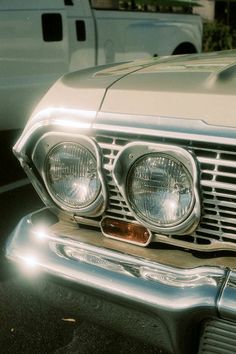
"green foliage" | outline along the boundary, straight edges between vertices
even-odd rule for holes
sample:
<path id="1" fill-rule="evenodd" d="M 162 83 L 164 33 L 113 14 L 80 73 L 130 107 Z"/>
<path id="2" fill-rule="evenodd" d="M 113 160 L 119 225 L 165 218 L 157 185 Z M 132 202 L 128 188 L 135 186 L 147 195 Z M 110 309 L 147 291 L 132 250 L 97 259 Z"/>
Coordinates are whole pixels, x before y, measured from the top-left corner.
<path id="1" fill-rule="evenodd" d="M 136 2 L 140 4 L 147 5 L 153 5 L 161 8 L 165 8 L 168 9 L 174 7 L 188 8 L 192 8 L 194 6 L 201 6 L 199 2 L 198 1 L 200 0 L 194 0 L 196 1 L 190 0 L 137 0 Z"/>
<path id="2" fill-rule="evenodd" d="M 192 8 L 196 6 L 201 6 L 198 1 L 200 0 L 119 0 L 119 8 L 124 9 L 140 11 L 160 12 L 165 13 L 192 13 Z"/>
<path id="3" fill-rule="evenodd" d="M 235 39 L 235 31 L 234 31 L 228 26 L 222 23 L 216 21 L 214 22 L 206 22 L 203 27 L 203 52 L 216 51 L 230 49 L 232 49 L 234 45 Z"/>

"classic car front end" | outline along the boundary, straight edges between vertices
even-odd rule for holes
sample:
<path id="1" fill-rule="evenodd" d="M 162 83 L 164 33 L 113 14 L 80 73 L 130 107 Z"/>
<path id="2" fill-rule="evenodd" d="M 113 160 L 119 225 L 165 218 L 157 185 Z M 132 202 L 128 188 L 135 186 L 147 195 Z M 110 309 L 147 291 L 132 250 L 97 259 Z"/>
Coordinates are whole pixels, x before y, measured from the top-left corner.
<path id="1" fill-rule="evenodd" d="M 20 270 L 25 267 L 34 269 L 33 278 L 37 281 L 42 273 L 50 277 L 44 290 L 49 292 L 51 300 L 60 306 L 68 306 L 97 321 L 108 324 L 128 335 L 136 336 L 157 346 L 166 353 L 234 353 L 236 341 L 236 256 L 236 127 L 235 122 L 236 100 L 236 51 L 203 55 L 167 57 L 86 70 L 67 75 L 57 82 L 39 104 L 14 148 L 15 153 L 46 207 L 25 217 L 18 225 L 9 240 L 6 251 L 7 257 L 18 264 Z"/>

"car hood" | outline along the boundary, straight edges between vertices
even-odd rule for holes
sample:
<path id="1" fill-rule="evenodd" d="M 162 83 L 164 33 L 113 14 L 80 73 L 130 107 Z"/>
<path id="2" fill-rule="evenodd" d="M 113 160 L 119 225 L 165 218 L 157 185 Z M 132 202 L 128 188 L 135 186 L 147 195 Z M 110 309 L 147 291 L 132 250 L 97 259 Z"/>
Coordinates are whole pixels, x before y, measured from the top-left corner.
<path id="1" fill-rule="evenodd" d="M 53 115 L 68 112 L 74 112 L 78 119 L 85 122 L 90 126 L 95 119 L 107 91 L 113 84 L 128 74 L 150 65 L 150 59 L 149 59 L 132 62 L 95 67 L 71 73 L 65 75 L 56 82 L 38 104 L 31 116 L 26 128 L 29 129 L 32 125 L 36 124 L 42 120 L 48 119 L 49 121 L 53 119 Z"/>
<path id="2" fill-rule="evenodd" d="M 149 64 L 137 70 L 130 73 L 114 83 L 107 92 L 101 108 L 101 112 L 109 112 L 121 114 L 170 117 L 201 120 L 208 124 L 230 126 L 236 127 L 236 51 L 226 51 L 226 52 L 195 55 L 172 56 L 155 60 L 150 60 Z M 98 72 L 100 76 L 109 74 L 106 70 Z"/>
<path id="3" fill-rule="evenodd" d="M 142 116 L 151 116 L 153 121 L 157 117 L 167 117 L 203 121 L 207 124 L 232 127 L 236 126 L 235 114 L 236 110 L 236 51 L 228 51 L 219 53 L 199 54 L 152 58 L 126 63 L 109 65 L 101 67 L 96 67 L 68 74 L 57 81 L 43 98 L 34 111 L 25 129 L 28 132 L 32 126 L 48 124 L 60 123 L 68 126 L 68 119 L 72 127 L 78 123 L 82 127 L 92 127 L 93 123 L 103 124 L 103 113 L 110 113 L 133 116 L 136 122 L 139 118 L 145 123 Z"/>

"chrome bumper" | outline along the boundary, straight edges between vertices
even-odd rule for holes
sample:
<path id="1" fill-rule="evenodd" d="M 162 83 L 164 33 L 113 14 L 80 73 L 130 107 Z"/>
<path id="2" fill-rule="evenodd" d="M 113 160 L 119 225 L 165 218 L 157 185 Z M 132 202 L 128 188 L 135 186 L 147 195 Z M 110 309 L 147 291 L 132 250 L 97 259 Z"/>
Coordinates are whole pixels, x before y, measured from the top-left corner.
<path id="1" fill-rule="evenodd" d="M 118 314 L 115 320 L 119 327 L 126 323 L 127 331 L 132 334 L 136 334 L 143 339 L 147 339 L 169 353 L 187 353 L 192 352 L 193 341 L 197 341 L 196 329 L 204 319 L 223 317 L 232 321 L 236 320 L 235 301 L 236 288 L 235 273 L 224 267 L 199 267 L 191 269 L 182 269 L 167 266 L 143 257 L 137 257 L 132 254 L 112 249 L 105 244 L 99 243 L 95 240 L 101 239 L 101 235 L 96 231 L 90 230 L 70 229 L 69 223 L 58 229 L 54 227 L 56 223 L 49 210 L 43 209 L 22 219 L 11 236 L 6 248 L 6 255 L 8 259 L 17 263 L 23 274 L 27 272 L 31 278 L 37 281 L 41 274 L 52 275 L 54 280 L 61 281 L 68 291 L 73 291 L 73 301 L 78 301 L 78 308 L 82 311 L 83 306 L 87 315 L 95 317 L 97 312 L 101 318 L 111 318 L 116 310 Z M 93 297 L 95 302 L 86 299 Z M 136 318 L 136 324 L 131 320 Z M 53 297 L 57 297 L 56 292 Z"/>

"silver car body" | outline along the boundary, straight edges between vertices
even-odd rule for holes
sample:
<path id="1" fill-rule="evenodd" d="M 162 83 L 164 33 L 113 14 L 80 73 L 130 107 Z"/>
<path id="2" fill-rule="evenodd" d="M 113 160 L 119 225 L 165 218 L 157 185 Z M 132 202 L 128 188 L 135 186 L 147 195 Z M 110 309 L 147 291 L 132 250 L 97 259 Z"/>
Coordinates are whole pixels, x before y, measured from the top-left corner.
<path id="1" fill-rule="evenodd" d="M 9 240 L 6 252 L 8 258 L 18 264 L 19 268 L 34 268 L 33 278 L 38 279 L 40 273 L 61 281 L 67 290 L 63 290 L 64 298 L 60 306 L 68 304 L 67 292 L 74 293 L 69 297 L 88 315 L 99 321 L 103 320 L 120 330 L 155 344 L 168 353 L 210 352 L 218 347 L 221 353 L 234 353 L 236 338 L 235 334 L 236 316 L 235 305 L 236 227 L 235 218 L 236 182 L 236 125 L 235 121 L 236 101 L 236 51 L 160 58 L 91 69 L 66 75 L 53 86 L 36 108 L 14 150 L 34 186 L 45 203 L 47 208 L 25 217 L 19 224 Z M 168 235 L 160 229 L 144 224 L 149 233 L 148 242 L 140 247 L 137 242 L 118 238 L 101 231 L 104 218 L 111 217 L 120 222 L 140 223 L 140 219 L 126 202 L 122 168 L 129 168 L 128 164 L 121 165 L 122 156 L 134 146 L 151 150 L 155 148 L 171 151 L 184 159 L 193 159 L 196 169 L 191 170 L 194 175 L 195 205 L 191 216 L 177 228 L 170 228 Z M 90 146 L 97 158 L 99 176 L 102 181 L 101 196 L 103 203 L 86 208 L 77 213 L 58 206 L 50 195 L 45 176 L 45 158 L 55 145 L 65 141 L 79 142 Z"/>

